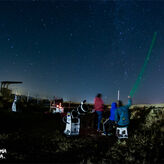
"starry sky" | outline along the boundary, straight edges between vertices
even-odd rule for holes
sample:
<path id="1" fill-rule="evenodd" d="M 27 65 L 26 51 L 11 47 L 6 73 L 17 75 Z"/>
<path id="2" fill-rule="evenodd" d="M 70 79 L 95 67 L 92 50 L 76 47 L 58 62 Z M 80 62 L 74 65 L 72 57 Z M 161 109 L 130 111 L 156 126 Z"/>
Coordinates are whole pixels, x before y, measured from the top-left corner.
<path id="1" fill-rule="evenodd" d="M 154 32 L 157 32 L 157 38 L 152 51 L 149 61 L 145 70 L 139 86 L 133 98 L 133 103 L 164 103 L 164 8 L 164 1 L 159 0 L 151 1 L 147 0 L 143 1 L 107 0 L 28 0 L 13 0 L 11 1 L 0 1 L 0 81 L 9 80 L 23 81 L 22 85 L 12 85 L 13 89 L 23 94 L 31 93 L 30 95 L 41 97 L 48 97 L 57 96 L 69 101 L 80 101 L 85 99 L 92 104 L 97 93 L 102 93 L 104 102 L 109 104 L 117 99 L 117 91 L 120 90 L 120 99 L 127 102 L 127 97 L 132 89 L 146 58 L 152 39 Z"/>

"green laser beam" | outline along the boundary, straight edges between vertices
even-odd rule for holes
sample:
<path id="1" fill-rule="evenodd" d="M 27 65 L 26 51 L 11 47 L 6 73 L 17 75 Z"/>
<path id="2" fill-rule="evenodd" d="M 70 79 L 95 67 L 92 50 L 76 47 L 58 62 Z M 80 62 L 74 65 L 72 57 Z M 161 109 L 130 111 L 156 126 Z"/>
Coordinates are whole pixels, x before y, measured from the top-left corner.
<path id="1" fill-rule="evenodd" d="M 143 75 L 148 62 L 150 58 L 151 52 L 152 54 L 152 49 L 154 45 L 156 39 L 157 33 L 158 32 L 154 32 L 153 38 L 149 49 L 148 53 L 146 57 L 143 65 L 137 79 L 130 93 L 130 95 L 132 98 L 137 89 L 139 85 Z"/>

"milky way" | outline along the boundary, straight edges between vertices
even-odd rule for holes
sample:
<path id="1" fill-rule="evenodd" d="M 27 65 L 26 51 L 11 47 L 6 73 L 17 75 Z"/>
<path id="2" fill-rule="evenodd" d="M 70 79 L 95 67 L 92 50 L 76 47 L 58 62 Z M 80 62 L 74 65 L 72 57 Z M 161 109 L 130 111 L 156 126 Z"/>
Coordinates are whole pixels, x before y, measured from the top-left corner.
<path id="1" fill-rule="evenodd" d="M 98 92 L 102 93 L 104 101 L 109 104 L 117 99 L 117 91 L 120 90 L 120 98 L 126 102 L 131 90 L 134 85 L 136 80 L 143 65 L 151 43 L 154 32 L 157 32 L 157 38 L 153 48 L 151 56 L 138 87 L 133 98 L 134 103 L 164 103 L 164 63 L 164 47 L 164 2 L 160 1 L 133 1 L 85 0 L 54 1 L 50 0 L 44 1 L 35 0 L 31 1 L 24 1 L 0 2 L 0 74 L 0 81 L 7 80 L 16 80 L 23 81 L 22 85 L 12 87 L 25 95 L 29 92 L 33 96 L 48 97 L 57 96 L 62 97 L 66 100 L 79 101 L 85 99 L 89 102 L 93 103 L 93 99 Z"/>

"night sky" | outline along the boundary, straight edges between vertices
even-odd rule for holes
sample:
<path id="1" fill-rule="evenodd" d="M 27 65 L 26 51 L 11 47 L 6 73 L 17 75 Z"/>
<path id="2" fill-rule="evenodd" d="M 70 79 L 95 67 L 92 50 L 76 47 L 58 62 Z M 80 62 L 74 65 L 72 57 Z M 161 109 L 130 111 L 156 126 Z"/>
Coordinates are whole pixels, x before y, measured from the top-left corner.
<path id="1" fill-rule="evenodd" d="M 147 55 L 153 36 L 154 32 L 157 32 L 157 38 L 155 43 L 148 63 L 138 88 L 133 99 L 134 103 L 164 103 L 164 8 L 164 1 L 148 1 L 102 0 L 49 0 L 43 1 L 35 0 L 9 1 L 0 1 L 0 81 L 9 80 L 23 81 L 23 84 L 13 86 L 13 89 L 23 94 L 31 93 L 30 95 L 49 98 L 54 96 L 63 97 L 64 100 L 79 101 L 85 99 L 92 104 L 97 93 L 102 93 L 104 102 L 108 104 L 117 99 L 117 90 L 120 89 L 120 98 L 127 103 L 127 97 L 132 89 Z"/>

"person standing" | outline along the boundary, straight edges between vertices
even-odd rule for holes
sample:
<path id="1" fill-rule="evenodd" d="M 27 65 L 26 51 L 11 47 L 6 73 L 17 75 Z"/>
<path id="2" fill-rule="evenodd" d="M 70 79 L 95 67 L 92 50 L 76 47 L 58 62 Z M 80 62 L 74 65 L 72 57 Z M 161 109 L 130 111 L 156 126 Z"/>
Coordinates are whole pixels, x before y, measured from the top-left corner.
<path id="1" fill-rule="evenodd" d="M 101 132 L 100 128 L 100 124 L 102 119 L 102 114 L 104 110 L 104 103 L 102 99 L 102 94 L 99 93 L 99 95 L 98 93 L 94 100 L 94 109 L 96 112 L 98 117 L 98 121 L 97 130 L 99 132 Z"/>
<path id="2" fill-rule="evenodd" d="M 115 112 L 117 109 L 117 105 L 114 101 L 111 105 L 110 114 L 109 119 L 106 120 L 103 124 L 103 131 L 102 135 L 108 135 L 108 136 L 112 135 L 113 128 L 115 124 Z"/>
<path id="3" fill-rule="evenodd" d="M 130 119 L 129 108 L 132 104 L 132 101 L 130 96 L 128 96 L 128 104 L 124 106 L 123 106 L 121 101 L 118 102 L 118 108 L 116 109 L 115 116 L 115 122 L 117 123 L 118 127 L 121 127 L 128 126 L 130 122 Z"/>

